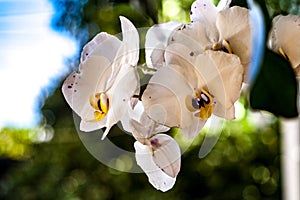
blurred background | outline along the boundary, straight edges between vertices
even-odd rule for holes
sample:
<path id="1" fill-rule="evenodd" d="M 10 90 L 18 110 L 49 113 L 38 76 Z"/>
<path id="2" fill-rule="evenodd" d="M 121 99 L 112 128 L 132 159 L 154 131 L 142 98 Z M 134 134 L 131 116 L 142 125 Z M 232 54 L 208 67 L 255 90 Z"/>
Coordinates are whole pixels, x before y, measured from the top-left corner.
<path id="1" fill-rule="evenodd" d="M 149 183 L 145 174 L 134 174 L 122 172 L 108 167 L 100 162 L 87 151 L 76 131 L 72 112 L 62 96 L 61 85 L 66 76 L 78 67 L 81 48 L 101 30 L 115 35 L 120 32 L 120 25 L 118 16 L 122 15 L 130 19 L 137 28 L 149 27 L 154 24 L 174 20 L 184 23 L 189 23 L 189 11 L 193 0 L 33 0 L 0 0 L 0 42 L 1 46 L 0 77 L 0 89 L 1 93 L 0 104 L 0 199 L 134 199 L 202 199 L 206 200 L 237 199 L 253 200 L 262 199 L 281 199 L 282 187 L 281 181 L 282 177 L 280 162 L 281 156 L 280 141 L 282 136 L 278 117 L 266 112 L 254 112 L 248 107 L 247 94 L 242 96 L 237 104 L 237 119 L 226 122 L 218 141 L 211 152 L 204 158 L 198 158 L 199 150 L 205 137 L 215 137 L 206 130 L 202 131 L 182 155 L 182 167 L 173 189 L 166 193 L 155 190 Z M 270 0 L 259 2 L 264 5 L 269 19 L 280 13 L 289 13 L 300 14 L 300 2 L 292 0 Z M 123 134 L 118 127 L 114 127 L 109 137 L 111 141 L 129 151 L 134 152 L 133 145 L 134 141 L 130 136 Z M 121 167 L 130 168 L 135 160 L 120 158 L 114 161 Z M 170 132 L 182 147 L 187 142 L 174 130 Z M 247 6 L 246 1 L 232 1 L 232 5 Z M 142 53 L 140 63 L 145 62 Z"/>

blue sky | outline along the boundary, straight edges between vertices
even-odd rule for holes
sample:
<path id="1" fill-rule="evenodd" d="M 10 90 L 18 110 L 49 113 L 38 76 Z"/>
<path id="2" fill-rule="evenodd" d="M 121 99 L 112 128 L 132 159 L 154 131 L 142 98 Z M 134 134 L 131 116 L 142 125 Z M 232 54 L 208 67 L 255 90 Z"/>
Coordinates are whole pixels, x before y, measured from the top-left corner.
<path id="1" fill-rule="evenodd" d="M 64 66 L 64 59 L 73 55 L 77 52 L 77 43 L 69 38 L 54 31 L 49 26 L 53 12 L 52 4 L 45 0 L 0 0 L 0 89 L 1 93 L 0 104 L 0 128 L 5 126 L 32 127 L 37 124 L 38 120 L 41 116 L 39 112 L 39 103 L 45 99 L 40 94 L 42 87 L 49 95 L 52 91 L 46 88 L 52 88 L 58 84 L 52 81 L 54 77 L 65 75 L 69 70 L 67 66 Z M 42 98 L 37 100 L 37 97 Z"/>

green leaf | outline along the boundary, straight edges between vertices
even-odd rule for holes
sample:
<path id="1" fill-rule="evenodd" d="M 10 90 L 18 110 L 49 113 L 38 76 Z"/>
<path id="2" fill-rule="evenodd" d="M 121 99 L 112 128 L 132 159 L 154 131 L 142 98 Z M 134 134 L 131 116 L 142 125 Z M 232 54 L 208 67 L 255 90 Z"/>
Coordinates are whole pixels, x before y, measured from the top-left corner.
<path id="1" fill-rule="evenodd" d="M 254 109 L 266 110 L 276 115 L 288 118 L 296 117 L 298 116 L 297 103 L 297 81 L 293 70 L 288 61 L 281 56 L 267 49 L 266 48 L 262 66 L 260 71 L 255 81 L 251 87 L 250 94 L 250 106 Z"/>

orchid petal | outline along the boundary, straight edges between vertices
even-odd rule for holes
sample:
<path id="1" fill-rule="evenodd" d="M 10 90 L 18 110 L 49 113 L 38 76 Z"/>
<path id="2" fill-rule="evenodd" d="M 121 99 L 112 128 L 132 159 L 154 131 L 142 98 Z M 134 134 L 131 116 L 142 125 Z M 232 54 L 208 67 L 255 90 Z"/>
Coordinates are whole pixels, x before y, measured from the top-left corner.
<path id="1" fill-rule="evenodd" d="M 217 6 L 217 10 L 219 11 L 229 8 L 230 5 L 232 0 L 220 0 Z"/>
<path id="2" fill-rule="evenodd" d="M 285 54 L 292 66 L 296 71 L 298 66 L 298 72 L 300 68 L 300 16 L 294 15 L 288 14 L 290 15 L 284 16 L 280 15 L 275 17 L 272 22 L 273 26 L 271 30 L 270 37 L 270 48 L 276 52 L 278 53 Z M 280 48 L 281 50 L 283 52 L 280 52 Z M 300 76 L 300 73 L 297 74 Z"/>
<path id="3" fill-rule="evenodd" d="M 211 44 L 216 41 L 218 40 L 218 36 L 214 37 L 213 36 L 208 30 L 206 26 L 200 22 L 195 22 L 188 25 L 186 25 L 181 29 L 177 30 L 172 37 L 172 41 L 171 39 L 170 44 L 175 43 L 179 43 L 184 45 L 189 48 L 194 55 L 199 55 L 197 54 L 203 53 L 204 50 L 210 48 Z"/>
<path id="4" fill-rule="evenodd" d="M 110 68 L 111 64 L 105 57 L 99 56 L 90 56 L 85 62 L 81 64 L 81 70 L 79 74 L 75 72 L 68 76 L 63 84 L 62 89 L 63 94 L 67 102 L 70 106 L 75 112 L 77 114 L 81 117 L 81 119 L 86 121 L 93 119 L 94 115 L 94 111 L 91 106 L 89 101 L 90 95 L 101 92 L 103 92 L 105 83 L 107 80 L 110 73 Z"/>
<path id="5" fill-rule="evenodd" d="M 129 103 L 132 96 L 136 91 L 136 86 L 138 85 L 139 81 L 139 77 L 135 68 L 132 68 L 128 69 L 125 65 L 125 68 L 123 65 L 113 85 L 112 86 L 106 93 L 109 98 L 110 102 L 109 103 L 109 110 L 107 114 L 106 127 L 106 129 L 102 137 L 102 139 L 104 139 L 108 133 L 111 127 L 115 124 L 120 120 L 121 120 L 123 116 L 127 110 L 127 107 L 130 106 Z"/>
<path id="6" fill-rule="evenodd" d="M 121 26 L 123 38 L 123 42 L 126 46 L 127 53 L 125 56 L 123 55 L 127 62 L 124 62 L 129 64 L 132 66 L 136 66 L 137 63 L 139 58 L 139 35 L 136 28 L 135 27 L 132 23 L 131 21 L 130 21 L 126 18 L 122 16 L 120 16 Z"/>
<path id="7" fill-rule="evenodd" d="M 142 99 L 143 104 L 145 108 L 145 112 L 149 115 L 150 118 L 154 119 L 157 123 L 165 125 L 171 127 L 176 127 L 180 126 L 180 114 L 180 105 L 176 96 L 173 92 L 166 87 L 165 87 L 159 84 L 153 84 L 149 83 L 146 89 L 143 94 Z"/>
<path id="8" fill-rule="evenodd" d="M 148 138 L 150 137 L 150 133 L 152 129 L 155 122 L 153 121 L 152 120 L 150 124 L 141 123 L 135 120 L 130 120 L 130 124 L 131 132 L 134 138 L 138 141 L 143 144 L 145 144 L 147 139 Z"/>
<path id="9" fill-rule="evenodd" d="M 90 56 L 103 56 L 107 58 L 112 63 L 115 57 L 115 56 L 121 45 L 121 41 L 116 37 L 112 35 L 108 34 L 104 32 L 100 32 L 102 33 L 97 34 L 94 38 L 83 47 L 83 50 L 81 54 L 81 62 L 83 62 Z"/>
<path id="10" fill-rule="evenodd" d="M 153 26 L 147 31 L 145 43 L 145 50 L 147 67 L 157 68 L 155 66 L 158 64 L 162 64 L 163 60 L 163 54 L 164 50 L 168 44 L 171 35 L 174 31 L 176 28 L 180 26 L 180 23 L 175 21 L 159 24 Z"/>
<path id="11" fill-rule="evenodd" d="M 216 19 L 217 8 L 215 6 L 211 1 L 212 0 L 198 0 L 194 2 L 193 3 L 191 7 L 190 18 L 192 23 L 193 22 L 199 21 L 202 23 L 206 25 L 209 25 L 214 23 Z"/>
<path id="12" fill-rule="evenodd" d="M 146 121 L 144 120 L 141 122 L 139 122 L 135 120 L 130 120 L 130 122 L 132 133 L 136 140 L 144 144 L 146 143 L 145 141 L 152 135 L 159 133 L 165 132 L 169 130 L 170 128 L 159 124 L 155 122 L 155 121 L 151 119 L 146 115 L 145 116 L 146 118 L 144 119 L 148 119 Z"/>
<path id="13" fill-rule="evenodd" d="M 81 131 L 88 132 L 94 131 L 102 128 L 105 127 L 107 117 L 106 116 L 100 121 L 89 121 L 81 120 L 80 125 L 79 127 Z M 90 116 L 93 117 L 95 116 Z"/>
<path id="14" fill-rule="evenodd" d="M 252 45 L 252 38 L 249 11 L 245 8 L 235 6 L 228 9 L 222 11 L 217 14 L 216 25 L 219 31 L 221 39 L 225 39 L 230 45 L 234 54 L 240 57 L 241 62 L 245 69 L 246 75 L 248 74 L 248 65 L 250 64 Z M 244 78 L 247 79 L 247 77 Z"/>
<path id="15" fill-rule="evenodd" d="M 170 128 L 157 123 L 153 120 L 149 118 L 147 114 L 144 112 L 144 108 L 142 102 L 139 102 L 138 105 L 142 107 L 142 111 L 138 117 L 132 117 L 128 119 L 129 121 L 130 130 L 137 141 L 140 141 L 141 143 L 145 143 L 145 139 L 149 138 L 152 135 L 159 133 L 168 131 Z M 130 117 L 132 115 L 131 113 Z"/>
<path id="16" fill-rule="evenodd" d="M 218 39 L 218 31 L 217 31 L 215 23 L 218 11 L 214 4 L 209 0 L 197 0 L 192 4 L 190 14 L 191 22 L 200 22 L 206 29 L 206 35 L 214 41 L 217 37 Z"/>
<path id="17" fill-rule="evenodd" d="M 196 72 L 195 73 L 195 68 L 193 64 L 195 61 L 196 55 L 197 54 L 192 51 L 186 46 L 182 44 L 178 43 L 171 43 L 166 49 L 165 55 L 166 65 L 170 66 L 180 74 L 187 80 L 190 85 L 190 87 L 194 88 L 198 83 L 199 79 Z"/>
<path id="18" fill-rule="evenodd" d="M 151 61 L 145 62 L 147 63 L 147 67 L 154 68 L 152 69 L 157 69 L 163 66 L 164 66 L 165 63 L 164 56 L 166 46 L 165 46 L 162 44 L 158 44 L 152 51 L 150 58 Z"/>
<path id="19" fill-rule="evenodd" d="M 172 68 L 169 64 L 168 66 L 161 68 L 154 74 L 142 96 L 142 101 L 144 105 L 145 110 L 150 117 L 155 120 L 159 123 L 172 127 L 173 126 L 182 128 L 186 127 L 190 125 L 192 121 L 193 115 L 187 108 L 185 104 L 185 98 L 189 95 L 193 94 L 193 90 L 186 79 L 182 75 Z M 169 79 L 165 77 L 173 77 Z"/>
<path id="20" fill-rule="evenodd" d="M 110 77 L 108 81 L 107 82 L 107 90 L 111 87 L 115 80 L 121 68 L 128 67 L 126 68 L 134 67 L 136 66 L 139 58 L 139 35 L 135 27 L 127 18 L 120 16 L 120 17 L 122 32 L 123 39 L 122 44 L 116 54 L 112 67 L 112 72 Z"/>
<path id="21" fill-rule="evenodd" d="M 194 139 L 199 133 L 204 126 L 207 120 L 201 120 L 201 119 L 197 117 L 193 117 L 192 120 L 193 120 L 190 126 L 183 128 L 180 129 L 182 134 L 188 139 Z"/>
<path id="22" fill-rule="evenodd" d="M 132 132 L 132 129 L 130 124 L 131 122 L 131 120 L 137 121 L 138 122 L 142 120 L 140 119 L 145 117 L 143 104 L 142 104 L 141 100 L 140 102 L 139 100 L 134 108 L 131 107 L 131 105 L 127 106 L 128 109 L 127 110 L 123 116 L 121 120 L 122 127 L 125 131 L 130 132 Z M 131 103 L 129 102 L 128 102 L 129 104 Z"/>
<path id="23" fill-rule="evenodd" d="M 153 156 L 152 148 L 137 141 L 134 144 L 136 155 L 135 153 L 137 163 L 142 169 L 146 174 L 150 183 L 158 190 L 165 192 L 169 190 L 174 186 L 176 179 L 176 177 L 172 177 L 168 175 L 161 169 L 160 169 L 154 161 Z"/>
<path id="24" fill-rule="evenodd" d="M 174 178 L 177 176 L 180 170 L 181 160 L 181 156 L 180 149 L 177 143 L 171 136 L 164 134 L 157 134 L 150 138 L 150 143 L 152 147 L 152 149 L 154 149 L 153 153 L 153 157 L 154 161 L 159 168 L 160 168 L 168 175 Z"/>

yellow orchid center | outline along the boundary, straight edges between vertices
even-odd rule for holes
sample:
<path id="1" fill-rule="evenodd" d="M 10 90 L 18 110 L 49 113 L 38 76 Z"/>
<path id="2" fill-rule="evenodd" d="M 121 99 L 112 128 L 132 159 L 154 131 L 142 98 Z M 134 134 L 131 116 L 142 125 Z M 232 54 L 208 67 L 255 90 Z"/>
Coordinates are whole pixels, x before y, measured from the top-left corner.
<path id="1" fill-rule="evenodd" d="M 212 50 L 217 51 L 221 51 L 231 54 L 233 54 L 233 51 L 229 41 L 225 40 L 221 40 L 223 41 L 216 43 L 212 45 Z"/>
<path id="2" fill-rule="evenodd" d="M 211 115 L 213 111 L 215 103 L 213 98 L 215 98 L 209 92 L 203 89 L 199 92 L 196 92 L 195 96 L 196 97 L 192 99 L 192 107 L 196 109 L 201 111 L 195 114 L 195 115 L 201 119 L 203 120 L 207 120 Z"/>
<path id="3" fill-rule="evenodd" d="M 107 96 L 103 93 L 95 93 L 97 94 L 90 95 L 89 101 L 91 106 L 95 109 L 94 114 L 94 119 L 88 121 L 99 121 L 103 119 L 106 115 L 108 111 L 109 106 L 109 102 Z"/>

